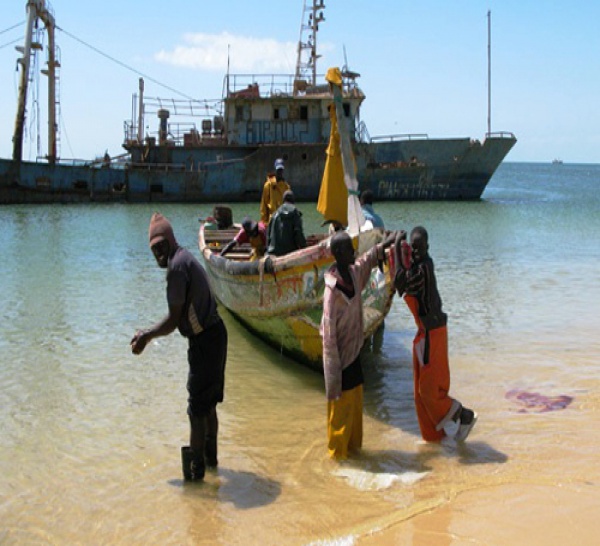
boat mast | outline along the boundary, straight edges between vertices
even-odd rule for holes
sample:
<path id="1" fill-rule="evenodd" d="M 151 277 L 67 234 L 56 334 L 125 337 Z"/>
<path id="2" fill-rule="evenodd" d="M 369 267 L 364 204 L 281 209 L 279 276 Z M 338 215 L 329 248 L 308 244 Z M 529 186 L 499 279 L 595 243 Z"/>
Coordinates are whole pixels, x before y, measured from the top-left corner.
<path id="1" fill-rule="evenodd" d="M 21 66 L 21 75 L 19 88 L 17 110 L 13 140 L 13 160 L 19 163 L 22 159 L 23 136 L 25 121 L 26 102 L 30 72 L 32 50 L 41 49 L 41 44 L 33 42 L 32 38 L 34 25 L 38 18 L 43 22 L 48 33 L 48 69 L 41 71 L 49 77 L 48 84 L 48 161 L 53 164 L 57 160 L 56 113 L 56 68 L 60 66 L 56 59 L 55 34 L 55 21 L 53 16 L 47 8 L 45 0 L 29 0 L 27 4 L 27 24 L 24 47 L 16 49 L 24 55 L 17 61 Z"/>
<path id="2" fill-rule="evenodd" d="M 138 114 L 138 132 L 137 136 L 138 144 L 142 144 L 144 136 L 144 82 L 143 78 L 139 78 L 139 91 Z"/>
<path id="3" fill-rule="evenodd" d="M 487 14 L 488 22 L 488 60 L 488 103 L 487 132 L 489 136 L 491 133 L 491 12 L 489 9 Z"/>
<path id="4" fill-rule="evenodd" d="M 319 29 L 318 25 L 325 20 L 323 11 L 325 7 L 324 0 L 305 0 L 303 10 L 301 28 L 297 51 L 297 60 L 295 78 L 296 82 L 303 81 L 313 86 L 316 86 L 317 74 L 317 60 L 320 56 L 317 52 L 317 33 Z"/>

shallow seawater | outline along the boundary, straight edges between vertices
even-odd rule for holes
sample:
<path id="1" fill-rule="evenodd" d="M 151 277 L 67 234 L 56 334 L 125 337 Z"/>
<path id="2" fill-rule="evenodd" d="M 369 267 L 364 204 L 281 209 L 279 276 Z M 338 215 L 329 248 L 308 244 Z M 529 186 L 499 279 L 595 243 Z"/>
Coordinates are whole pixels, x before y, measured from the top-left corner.
<path id="1" fill-rule="evenodd" d="M 600 166 L 507 164 L 500 167 L 480 202 L 375 204 L 390 229 L 426 225 L 448 322 L 452 381 L 451 394 L 479 412 L 479 421 L 465 446 L 421 443 L 412 401 L 411 343 L 415 328 L 402 300 L 396 299 L 382 329 L 365 347 L 365 435 L 363 453 L 341 466 L 325 458 L 325 400 L 322 376 L 286 358 L 253 337 L 223 310 L 230 337 L 225 400 L 220 406 L 219 467 L 201 484 L 182 483 L 179 448 L 187 442 L 185 341 L 177 334 L 154 341 L 139 358 L 130 354 L 129 341 L 136 328 L 148 326 L 166 313 L 164 278 L 147 247 L 147 227 L 154 205 L 14 206 L 0 208 L 0 236 L 3 258 L 0 268 L 0 476 L 0 544 L 357 544 L 374 532 L 443 506 L 464 493 L 510 485 L 540 486 L 586 494 L 600 485 L 597 457 L 600 392 L 598 317 L 600 258 Z M 211 205 L 165 205 L 158 207 L 172 222 L 180 243 L 197 253 L 197 217 L 210 214 Z M 306 231 L 321 231 L 314 205 L 302 202 Z M 257 205 L 233 205 L 235 219 L 258 212 Z M 436 544 L 457 543 L 450 530 L 436 537 Z M 551 404 L 560 395 L 573 398 L 562 410 Z"/>

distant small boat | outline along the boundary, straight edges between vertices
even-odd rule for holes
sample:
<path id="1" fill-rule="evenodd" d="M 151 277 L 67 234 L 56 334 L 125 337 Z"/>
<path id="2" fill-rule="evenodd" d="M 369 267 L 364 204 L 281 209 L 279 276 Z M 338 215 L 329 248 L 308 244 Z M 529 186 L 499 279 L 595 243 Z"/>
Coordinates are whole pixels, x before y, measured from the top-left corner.
<path id="1" fill-rule="evenodd" d="M 552 164 L 555 165 L 562 165 L 563 163 L 562 159 L 561 159 L 556 158 L 552 160 Z"/>

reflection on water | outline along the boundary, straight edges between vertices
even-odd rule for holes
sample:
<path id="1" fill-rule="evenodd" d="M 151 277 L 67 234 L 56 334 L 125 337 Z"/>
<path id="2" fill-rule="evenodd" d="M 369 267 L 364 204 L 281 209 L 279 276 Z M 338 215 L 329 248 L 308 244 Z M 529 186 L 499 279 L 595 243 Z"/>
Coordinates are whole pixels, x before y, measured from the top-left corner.
<path id="1" fill-rule="evenodd" d="M 568 488 L 599 481 L 596 459 L 599 402 L 597 318 L 600 222 L 596 189 L 599 168 L 563 167 L 560 181 L 544 166 L 504 165 L 481 202 L 380 204 L 376 207 L 390 227 L 427 226 L 448 322 L 453 394 L 480 413 L 479 421 L 466 446 L 422 444 L 412 402 L 411 342 L 415 327 L 401 300 L 395 300 L 384 327 L 365 345 L 365 448 L 357 458 L 339 466 L 325 457 L 325 401 L 322 377 L 278 354 L 247 333 L 229 314 L 223 313 L 230 335 L 225 401 L 220 407 L 220 467 L 201 484 L 182 483 L 178 448 L 187 440 L 185 342 L 177 335 L 155 340 L 140 358 L 130 355 L 128 344 L 133 331 L 164 316 L 164 272 L 158 269 L 147 247 L 147 223 L 155 206 L 4 206 L 0 219 L 1 246 L 0 415 L 3 436 L 0 445 L 0 544 L 76 543 L 153 544 L 293 544 L 346 543 L 443 505 L 462 493 L 507 484 L 529 484 Z M 197 216 L 205 216 L 211 206 L 166 205 L 159 208 L 173 223 L 180 242 L 196 252 Z M 505 394 L 516 389 L 549 397 L 572 397 L 570 405 L 557 411 L 520 413 L 521 406 Z M 451 544 L 451 516 L 441 510 L 435 544 Z M 307 231 L 322 229 L 310 204 L 302 204 Z M 235 218 L 255 212 L 253 205 L 234 205 Z"/>

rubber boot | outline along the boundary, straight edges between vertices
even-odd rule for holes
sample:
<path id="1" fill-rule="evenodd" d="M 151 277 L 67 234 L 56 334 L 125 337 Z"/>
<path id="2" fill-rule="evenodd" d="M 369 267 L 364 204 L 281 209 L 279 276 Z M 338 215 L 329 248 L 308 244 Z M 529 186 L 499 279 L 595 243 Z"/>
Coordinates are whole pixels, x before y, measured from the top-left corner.
<path id="1" fill-rule="evenodd" d="M 217 451 L 217 438 L 206 436 L 205 453 L 205 458 L 206 466 L 210 468 L 214 468 L 218 466 Z"/>
<path id="2" fill-rule="evenodd" d="M 194 454 L 189 446 L 182 446 L 181 449 L 182 469 L 185 482 L 186 481 L 192 481 L 193 479 L 192 465 Z"/>
<path id="3" fill-rule="evenodd" d="M 194 457 L 191 464 L 192 478 L 193 481 L 201 481 L 204 479 L 205 471 L 205 467 L 204 456 L 200 457 Z"/>

